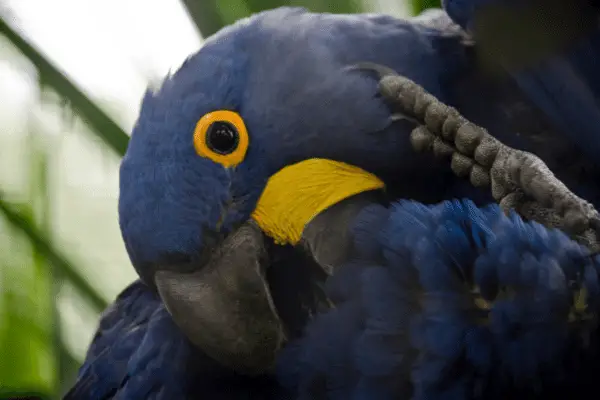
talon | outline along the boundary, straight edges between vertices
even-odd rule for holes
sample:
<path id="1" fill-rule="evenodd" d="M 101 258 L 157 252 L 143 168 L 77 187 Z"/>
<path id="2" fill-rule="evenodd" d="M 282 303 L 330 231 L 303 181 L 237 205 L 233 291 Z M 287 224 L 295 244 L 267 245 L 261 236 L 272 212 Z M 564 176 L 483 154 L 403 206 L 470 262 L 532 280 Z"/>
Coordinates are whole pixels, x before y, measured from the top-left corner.
<path id="1" fill-rule="evenodd" d="M 499 204 L 503 211 L 508 214 L 512 210 L 519 210 L 519 205 L 524 203 L 524 197 L 523 193 L 519 191 L 514 192 L 510 193 L 505 196 L 500 200 Z"/>
<path id="2" fill-rule="evenodd" d="M 390 115 L 390 119 L 392 123 L 404 120 L 411 122 L 418 125 L 420 123 L 416 119 L 407 115 L 397 113 Z"/>
<path id="3" fill-rule="evenodd" d="M 351 71 L 363 71 L 368 72 L 375 73 L 380 80 L 387 76 L 398 76 L 397 72 L 387 66 L 371 62 L 359 62 L 359 63 L 346 67 L 346 70 Z"/>

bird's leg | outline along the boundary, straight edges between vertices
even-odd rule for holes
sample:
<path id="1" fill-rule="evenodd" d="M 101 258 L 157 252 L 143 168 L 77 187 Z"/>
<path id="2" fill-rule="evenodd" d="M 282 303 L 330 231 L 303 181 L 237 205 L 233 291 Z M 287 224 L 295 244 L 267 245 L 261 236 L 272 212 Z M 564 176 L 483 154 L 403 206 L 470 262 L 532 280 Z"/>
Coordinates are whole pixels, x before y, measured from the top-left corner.
<path id="1" fill-rule="evenodd" d="M 418 151 L 432 151 L 437 156 L 450 159 L 452 169 L 457 176 L 468 178 L 475 187 L 491 186 L 492 197 L 506 210 L 515 209 L 520 215 L 548 226 L 560 228 L 588 246 L 594 251 L 600 250 L 600 215 L 591 204 L 573 193 L 555 176 L 541 159 L 533 154 L 509 147 L 492 136 L 483 128 L 469 121 L 455 109 L 441 102 L 422 87 L 409 79 L 398 75 L 386 67 L 364 63 L 357 68 L 374 71 L 380 76 L 379 87 L 380 94 L 393 108 L 394 112 L 417 121 L 419 125 L 411 133 L 411 145 Z"/>

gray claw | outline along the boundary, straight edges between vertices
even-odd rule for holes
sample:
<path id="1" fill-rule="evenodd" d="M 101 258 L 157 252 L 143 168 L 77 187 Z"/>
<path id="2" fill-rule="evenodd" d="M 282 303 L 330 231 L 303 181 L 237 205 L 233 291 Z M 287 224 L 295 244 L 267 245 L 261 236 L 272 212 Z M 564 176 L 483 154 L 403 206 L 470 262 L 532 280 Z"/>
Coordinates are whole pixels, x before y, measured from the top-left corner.
<path id="1" fill-rule="evenodd" d="M 505 210 L 515 209 L 519 214 L 548 226 L 561 228 L 594 249 L 600 249 L 600 215 L 591 204 L 572 193 L 550 170 L 541 159 L 533 154 L 506 146 L 487 132 L 484 128 L 470 122 L 455 109 L 441 102 L 419 85 L 409 79 L 390 72 L 388 67 L 368 65 L 368 69 L 378 71 L 380 78 L 379 87 L 381 95 L 391 104 L 394 113 L 400 113 L 416 119 L 420 125 L 411 132 L 411 144 L 418 151 L 432 151 L 437 156 L 450 159 L 451 167 L 457 176 L 468 177 L 473 185 L 478 187 L 491 186 L 492 195 Z"/>
<path id="2" fill-rule="evenodd" d="M 347 70 L 352 71 L 362 71 L 374 73 L 380 80 L 387 76 L 397 76 L 397 73 L 392 69 L 384 65 L 379 64 L 371 62 L 361 62 L 347 67 Z"/>

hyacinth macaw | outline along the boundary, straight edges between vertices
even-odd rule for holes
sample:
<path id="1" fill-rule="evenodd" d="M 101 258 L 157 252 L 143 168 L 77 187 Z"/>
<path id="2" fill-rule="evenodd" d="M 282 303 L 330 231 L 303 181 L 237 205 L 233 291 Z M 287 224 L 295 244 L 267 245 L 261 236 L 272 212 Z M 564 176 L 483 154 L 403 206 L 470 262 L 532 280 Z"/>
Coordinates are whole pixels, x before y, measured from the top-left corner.
<path id="1" fill-rule="evenodd" d="M 127 288 L 104 314 L 77 381 L 66 399 L 214 398 L 219 399 L 355 398 L 442 397 L 450 394 L 462 398 L 512 389 L 504 382 L 538 376 L 537 367 L 561 352 L 555 334 L 566 326 L 562 318 L 548 329 L 549 352 L 519 359 L 525 339 L 513 345 L 502 333 L 504 319 L 524 321 L 538 310 L 560 309 L 557 315 L 564 317 L 565 297 L 579 287 L 564 289 L 545 275 L 530 272 L 541 258 L 569 273 L 585 264 L 585 288 L 593 295 L 593 258 L 585 257 L 587 251 L 564 234 L 500 215 L 497 208 L 476 208 L 494 201 L 494 196 L 455 176 L 447 164 L 425 153 L 413 152 L 415 118 L 396 115 L 379 93 L 378 79 L 347 67 L 366 61 L 386 66 L 420 84 L 436 98 L 457 108 L 465 117 L 485 127 L 505 143 L 537 154 L 556 172 L 560 163 L 571 162 L 556 175 L 578 194 L 597 205 L 598 191 L 591 183 L 598 170 L 584 151 L 590 139 L 584 125 L 566 131 L 561 124 L 574 124 L 588 108 L 558 104 L 545 109 L 548 99 L 526 80 L 556 72 L 536 65 L 498 77 L 486 74 L 477 62 L 471 39 L 443 14 L 406 21 L 379 15 L 335 16 L 285 8 L 254 15 L 214 35 L 155 91 L 147 92 L 121 169 L 120 222 L 126 248 L 141 279 Z M 499 327 L 488 341 L 475 328 L 471 342 L 462 310 L 457 287 L 451 279 L 434 279 L 449 269 L 448 257 L 476 264 L 477 283 L 488 308 L 497 283 L 512 286 L 539 281 L 542 303 L 537 309 L 529 298 L 505 302 L 507 309 L 522 304 L 531 306 L 527 315 L 492 310 Z M 395 267 L 407 265 L 421 277 L 422 293 L 450 290 L 458 295 L 433 299 L 427 312 L 414 312 L 414 319 L 429 315 L 434 324 L 418 323 L 409 341 L 396 339 L 406 333 L 407 314 L 399 309 L 414 304 L 414 289 L 403 296 L 408 280 L 393 272 Z M 588 102 L 593 79 L 578 55 L 563 51 L 559 61 L 573 72 L 566 78 L 589 83 L 583 90 L 568 93 L 575 101 Z M 468 31 L 472 14 L 460 10 L 478 2 L 458 1 L 446 3 L 449 14 Z M 464 196 L 475 202 L 430 207 L 406 202 L 384 207 L 400 197 L 429 204 Z M 448 254 L 437 254 L 430 243 L 438 237 Z M 364 274 L 357 269 L 365 258 L 373 261 Z M 420 368 L 411 369 L 411 354 L 417 354 Z M 503 277 L 501 266 L 512 264 L 514 268 Z M 469 372 L 451 374 L 465 364 Z M 381 255 L 376 246 L 394 249 Z"/>

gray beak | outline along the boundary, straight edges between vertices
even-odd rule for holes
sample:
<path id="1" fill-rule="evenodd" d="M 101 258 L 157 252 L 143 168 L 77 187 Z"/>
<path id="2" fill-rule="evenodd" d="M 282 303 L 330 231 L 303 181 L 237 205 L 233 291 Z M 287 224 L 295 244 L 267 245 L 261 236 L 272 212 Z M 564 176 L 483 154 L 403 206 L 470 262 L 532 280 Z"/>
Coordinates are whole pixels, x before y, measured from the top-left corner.
<path id="1" fill-rule="evenodd" d="M 198 270 L 189 273 L 161 270 L 156 272 L 155 281 L 158 292 L 174 320 L 194 345 L 200 348 L 208 355 L 223 365 L 245 374 L 258 374 L 270 369 L 274 364 L 277 352 L 285 341 L 284 328 L 273 303 L 265 274 L 268 263 L 264 234 L 250 221 L 227 237 L 218 247 L 207 265 Z"/>

